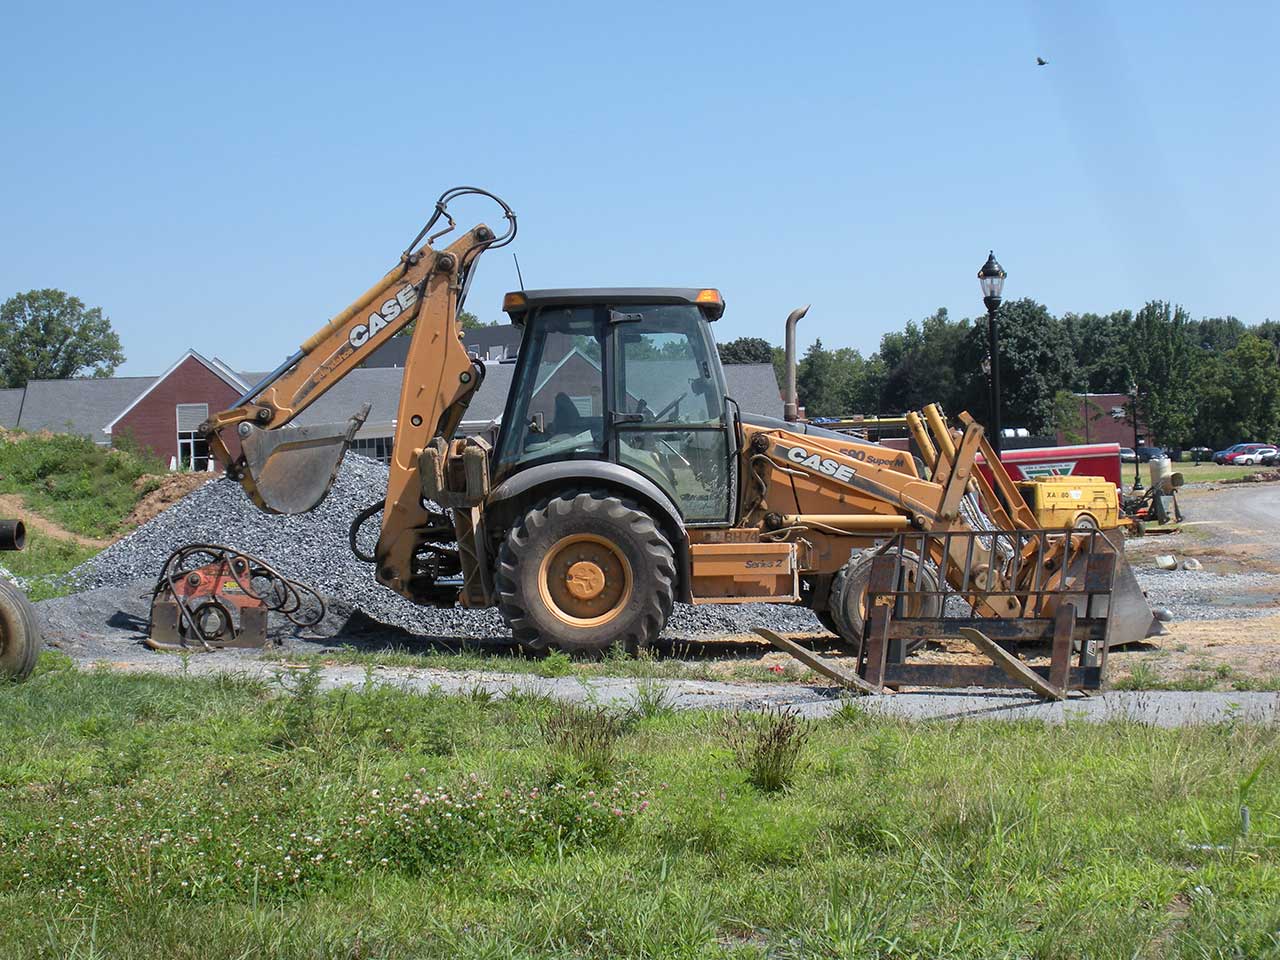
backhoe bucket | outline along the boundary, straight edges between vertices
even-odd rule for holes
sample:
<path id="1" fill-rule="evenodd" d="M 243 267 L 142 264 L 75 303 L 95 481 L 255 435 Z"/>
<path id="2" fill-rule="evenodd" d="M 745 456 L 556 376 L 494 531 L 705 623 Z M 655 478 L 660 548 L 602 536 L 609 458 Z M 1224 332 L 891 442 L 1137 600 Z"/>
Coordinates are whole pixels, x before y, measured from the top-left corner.
<path id="1" fill-rule="evenodd" d="M 328 424 L 265 430 L 252 426 L 241 440 L 247 470 L 252 483 L 250 494 L 256 505 L 269 512 L 280 514 L 298 514 L 310 511 L 321 503 L 331 487 L 350 442 L 368 416 L 370 405 L 366 404 L 345 424 Z"/>

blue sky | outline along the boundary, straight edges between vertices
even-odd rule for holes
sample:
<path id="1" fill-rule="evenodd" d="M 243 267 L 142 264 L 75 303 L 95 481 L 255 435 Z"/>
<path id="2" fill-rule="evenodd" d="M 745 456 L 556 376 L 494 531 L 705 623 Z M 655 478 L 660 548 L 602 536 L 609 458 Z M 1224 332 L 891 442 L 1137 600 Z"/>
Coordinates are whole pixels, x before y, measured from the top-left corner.
<path id="1" fill-rule="evenodd" d="M 944 305 L 959 317 L 981 312 L 976 272 L 991 247 L 1009 272 L 1006 297 L 1034 296 L 1057 312 L 1135 307 L 1151 297 L 1183 302 L 1196 316 L 1232 313 L 1251 323 L 1277 317 L 1280 140 L 1279 5 L 1177 3 L 647 4 L 73 4 L 8 2 L 0 12 L 0 294 L 59 286 L 106 310 L 122 336 L 129 374 L 158 373 L 189 346 L 249 369 L 268 369 L 394 263 L 444 187 L 471 182 L 503 195 L 521 216 L 518 240 L 483 260 L 467 306 L 485 319 L 498 318 L 502 292 L 517 285 L 509 250 L 517 252 L 527 285 L 719 285 L 729 304 L 716 335 L 779 338 L 789 309 L 811 301 L 801 339 L 874 350 L 881 334 Z M 466 225 L 489 214 L 478 206 L 458 210 Z"/>

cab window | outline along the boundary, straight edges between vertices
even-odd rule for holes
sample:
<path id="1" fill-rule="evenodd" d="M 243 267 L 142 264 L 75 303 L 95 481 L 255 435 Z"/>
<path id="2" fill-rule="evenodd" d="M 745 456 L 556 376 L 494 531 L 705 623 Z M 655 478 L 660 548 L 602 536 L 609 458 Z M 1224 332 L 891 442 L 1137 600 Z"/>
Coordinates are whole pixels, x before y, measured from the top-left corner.
<path id="1" fill-rule="evenodd" d="M 592 308 L 555 308 L 542 311 L 527 335 L 503 417 L 504 427 L 498 458 L 499 467 L 535 460 L 577 458 L 603 459 L 605 452 L 605 415 L 603 366 L 604 342 L 601 322 Z"/>

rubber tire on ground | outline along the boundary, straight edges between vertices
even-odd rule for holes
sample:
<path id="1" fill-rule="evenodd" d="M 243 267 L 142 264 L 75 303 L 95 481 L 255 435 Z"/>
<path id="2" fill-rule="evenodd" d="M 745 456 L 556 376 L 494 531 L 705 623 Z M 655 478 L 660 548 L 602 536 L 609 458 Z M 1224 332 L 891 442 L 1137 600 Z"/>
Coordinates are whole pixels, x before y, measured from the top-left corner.
<path id="1" fill-rule="evenodd" d="M 575 489 L 535 505 L 510 529 L 500 551 L 496 574 L 499 611 L 518 642 L 536 651 L 554 647 L 569 653 L 600 654 L 616 645 L 633 654 L 647 648 L 658 636 L 670 617 L 676 592 L 675 550 L 649 514 L 636 503 L 602 489 Z M 587 627 L 565 623 L 545 602 L 539 583 L 544 558 L 564 538 L 583 534 L 602 538 L 617 549 L 629 564 L 632 578 L 630 594 L 620 612 L 605 624 Z"/>
<path id="2" fill-rule="evenodd" d="M 42 640 L 34 610 L 25 595 L 6 579 L 0 578 L 0 679 L 22 680 L 29 676 L 34 668 L 42 646 Z"/>
<path id="3" fill-rule="evenodd" d="M 832 583 L 830 613 L 845 648 L 853 656 L 860 655 L 864 628 L 864 603 L 874 554 L 869 551 L 854 556 L 838 571 Z M 939 617 L 942 612 L 941 597 L 933 596 L 927 599 L 917 615 L 924 617 Z M 921 570 L 922 580 L 927 590 L 939 590 L 938 571 L 931 562 Z M 905 564 L 918 564 L 918 557 L 913 551 L 903 551 L 902 557 Z M 922 641 L 907 644 L 908 652 L 918 646 Z"/>
<path id="4" fill-rule="evenodd" d="M 829 609 L 814 609 L 813 611 L 823 628 L 838 638 L 841 637 L 840 629 L 837 624 L 834 617 Z"/>

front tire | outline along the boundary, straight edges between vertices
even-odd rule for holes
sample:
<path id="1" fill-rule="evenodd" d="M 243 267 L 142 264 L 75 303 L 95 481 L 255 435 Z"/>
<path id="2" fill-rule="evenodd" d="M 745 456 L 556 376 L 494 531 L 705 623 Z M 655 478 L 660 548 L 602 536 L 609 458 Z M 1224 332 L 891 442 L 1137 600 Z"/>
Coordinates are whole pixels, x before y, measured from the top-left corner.
<path id="1" fill-rule="evenodd" d="M 853 556 L 837 573 L 832 583 L 830 613 L 847 650 L 854 656 L 860 655 L 864 630 L 866 598 L 874 554 L 870 551 Z M 920 565 L 918 556 L 913 551 L 903 550 L 901 556 L 898 589 L 907 591 L 922 590 L 919 594 L 902 598 L 903 616 L 933 618 L 942 616 L 942 598 L 937 592 L 940 588 L 937 569 L 931 562 Z M 921 640 L 907 643 L 907 652 L 920 645 Z"/>
<path id="2" fill-rule="evenodd" d="M 7 580 L 0 578 L 0 679 L 20 681 L 29 676 L 35 667 L 42 644 L 35 612 L 25 595 Z"/>
<path id="3" fill-rule="evenodd" d="M 676 583 L 675 559 L 671 544 L 650 516 L 638 504 L 601 489 L 575 490 L 537 504 L 510 530 L 500 552 L 496 580 L 499 610 L 518 642 L 537 651 L 551 646 L 570 653 L 600 654 L 617 644 L 631 654 L 647 648 L 665 626 L 673 607 Z"/>

